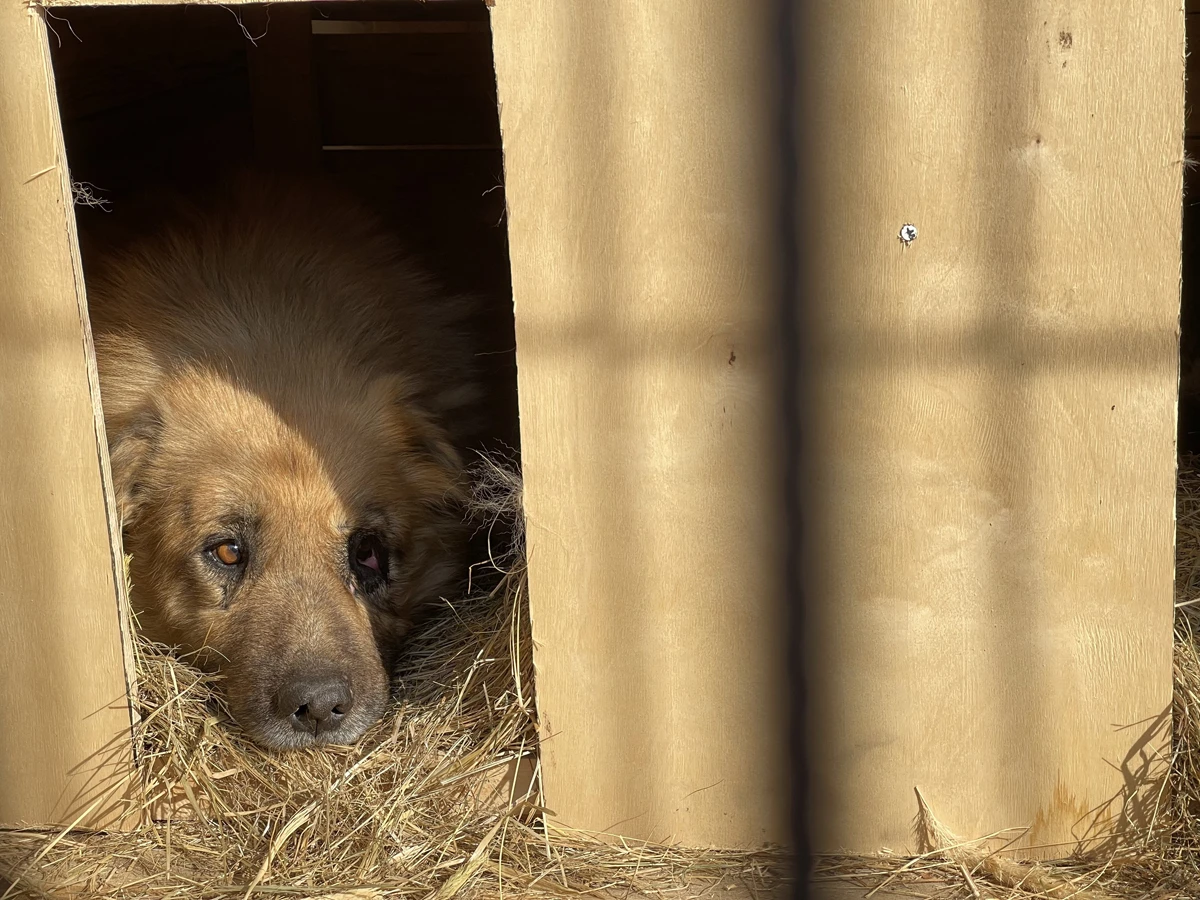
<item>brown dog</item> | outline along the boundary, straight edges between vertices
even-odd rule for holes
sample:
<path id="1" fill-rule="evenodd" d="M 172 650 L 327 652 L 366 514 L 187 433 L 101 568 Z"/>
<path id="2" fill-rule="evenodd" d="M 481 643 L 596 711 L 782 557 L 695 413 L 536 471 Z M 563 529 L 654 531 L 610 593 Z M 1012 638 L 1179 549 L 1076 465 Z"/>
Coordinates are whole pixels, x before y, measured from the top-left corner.
<path id="1" fill-rule="evenodd" d="M 115 253 L 86 256 L 89 300 L 118 507 L 132 564 L 133 599 L 142 633 L 194 655 L 199 665 L 222 670 L 233 715 L 256 741 L 275 748 L 353 742 L 379 717 L 387 701 L 390 667 L 417 608 L 445 593 L 465 574 L 461 460 L 450 425 L 462 421 L 477 398 L 469 370 L 472 357 L 459 326 L 466 305 L 446 296 L 403 259 L 369 215 L 321 191 L 256 186 L 244 181 L 204 208 L 183 208 L 168 227 Z"/>

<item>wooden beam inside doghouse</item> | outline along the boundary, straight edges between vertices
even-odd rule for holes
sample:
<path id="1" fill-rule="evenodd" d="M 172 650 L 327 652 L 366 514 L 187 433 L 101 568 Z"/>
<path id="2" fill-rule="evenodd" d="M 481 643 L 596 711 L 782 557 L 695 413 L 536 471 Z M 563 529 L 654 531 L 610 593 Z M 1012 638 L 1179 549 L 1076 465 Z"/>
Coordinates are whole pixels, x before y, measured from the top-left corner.
<path id="1" fill-rule="evenodd" d="M 815 6 L 801 46 L 812 102 L 801 128 L 810 141 L 812 204 L 806 208 L 806 259 L 814 277 L 804 330 L 811 342 L 809 442 L 818 494 L 807 532 L 815 577 L 807 621 L 813 838 L 819 850 L 912 850 L 917 788 L 945 827 L 963 839 L 995 834 L 1020 853 L 1063 858 L 1078 847 L 1134 839 L 1161 802 L 1171 734 L 1174 516 L 1183 137 L 1184 15 L 1180 4 L 1053 2 L 973 7 L 947 17 L 933 0 L 890 6 L 886 16 L 869 0 Z"/>
<path id="2" fill-rule="evenodd" d="M 132 776 L 131 708 L 132 662 L 117 519 L 107 482 L 108 464 L 67 172 L 44 20 L 22 2 L 0 2 L 0 469 L 0 795 L 0 823 L 117 824 Z"/>
<path id="3" fill-rule="evenodd" d="M 772 121 L 769 4 L 630 0 L 588 4 L 529 0 L 496 4 L 493 17 L 515 306 L 531 599 L 545 797 L 556 825 L 658 840 L 745 847 L 788 840 L 784 712 L 784 638 L 772 380 L 773 222 L 769 136 Z"/>

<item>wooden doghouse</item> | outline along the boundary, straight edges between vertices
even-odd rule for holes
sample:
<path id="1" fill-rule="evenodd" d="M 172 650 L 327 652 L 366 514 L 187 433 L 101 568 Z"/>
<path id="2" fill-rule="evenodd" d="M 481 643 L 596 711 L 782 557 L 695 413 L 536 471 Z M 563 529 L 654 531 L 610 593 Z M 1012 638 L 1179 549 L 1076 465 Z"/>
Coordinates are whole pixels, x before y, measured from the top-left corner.
<path id="1" fill-rule="evenodd" d="M 66 79 L 74 2 L 0 1 L 0 556 L 0 822 L 106 821 L 103 789 L 131 773 L 129 624 L 73 211 L 73 132 L 101 148 L 124 133 L 119 110 L 141 102 L 197 111 L 241 139 L 194 145 L 190 166 L 232 146 L 291 165 L 340 166 L 366 184 L 404 185 L 397 158 L 419 146 L 464 194 L 456 209 L 505 215 L 514 322 L 543 775 L 554 818 L 571 827 L 687 843 L 744 846 L 787 841 L 786 693 L 774 304 L 778 285 L 778 64 L 772 2 L 495 0 L 493 8 L 450 2 L 223 8 L 241 46 L 201 15 L 157 84 L 113 74 L 119 59 L 100 42 L 76 54 L 85 91 L 56 92 L 55 73 Z M 805 172 L 807 469 L 813 489 L 806 523 L 808 726 L 813 833 L 818 850 L 908 849 L 917 787 L 949 827 L 967 837 L 1032 826 L 1016 846 L 1053 856 L 1120 832 L 1154 782 L 1171 728 L 1171 611 L 1183 129 L 1184 13 L 1174 4 L 1033 3 L 1017 10 L 846 0 L 814 6 L 798 39 Z M 115 16 L 130 35 L 163 9 L 95 2 L 84 16 Z M 433 70 L 463 86 L 451 104 L 436 107 L 417 87 Z M 494 62 L 496 95 L 476 93 L 464 75 Z M 504 184 L 499 213 L 469 196 Z"/>

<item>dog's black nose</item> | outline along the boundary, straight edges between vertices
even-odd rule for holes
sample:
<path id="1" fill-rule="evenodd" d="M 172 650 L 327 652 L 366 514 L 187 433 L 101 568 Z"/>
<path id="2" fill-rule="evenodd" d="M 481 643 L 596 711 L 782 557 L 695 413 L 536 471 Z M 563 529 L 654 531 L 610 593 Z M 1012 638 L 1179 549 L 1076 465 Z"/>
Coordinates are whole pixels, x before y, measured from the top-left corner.
<path id="1" fill-rule="evenodd" d="M 275 696 L 276 713 L 283 719 L 287 719 L 295 730 L 318 736 L 336 730 L 353 707 L 353 695 L 347 680 L 340 676 L 303 676 L 293 679 Z"/>

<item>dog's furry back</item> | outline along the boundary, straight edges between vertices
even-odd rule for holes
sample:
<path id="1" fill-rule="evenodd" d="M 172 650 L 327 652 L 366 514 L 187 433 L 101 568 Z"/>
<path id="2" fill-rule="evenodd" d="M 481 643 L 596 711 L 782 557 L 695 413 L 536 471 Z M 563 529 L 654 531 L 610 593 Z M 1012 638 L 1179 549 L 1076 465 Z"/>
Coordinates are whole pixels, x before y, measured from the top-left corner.
<path id="1" fill-rule="evenodd" d="M 464 298 L 447 295 L 407 257 L 372 215 L 325 186 L 243 177 L 231 181 L 202 201 L 173 199 L 158 230 L 95 253 L 102 241 L 85 242 L 90 314 L 98 347 L 113 339 L 100 355 L 102 366 L 115 355 L 139 354 L 163 371 L 196 364 L 216 368 L 267 397 L 286 385 L 256 383 L 265 378 L 288 381 L 329 378 L 343 367 L 396 374 L 412 401 L 440 422 L 460 446 L 477 436 L 480 398 L 469 331 L 470 303 Z M 118 416 L 144 386 L 109 382 L 105 396 L 106 413 Z"/>

